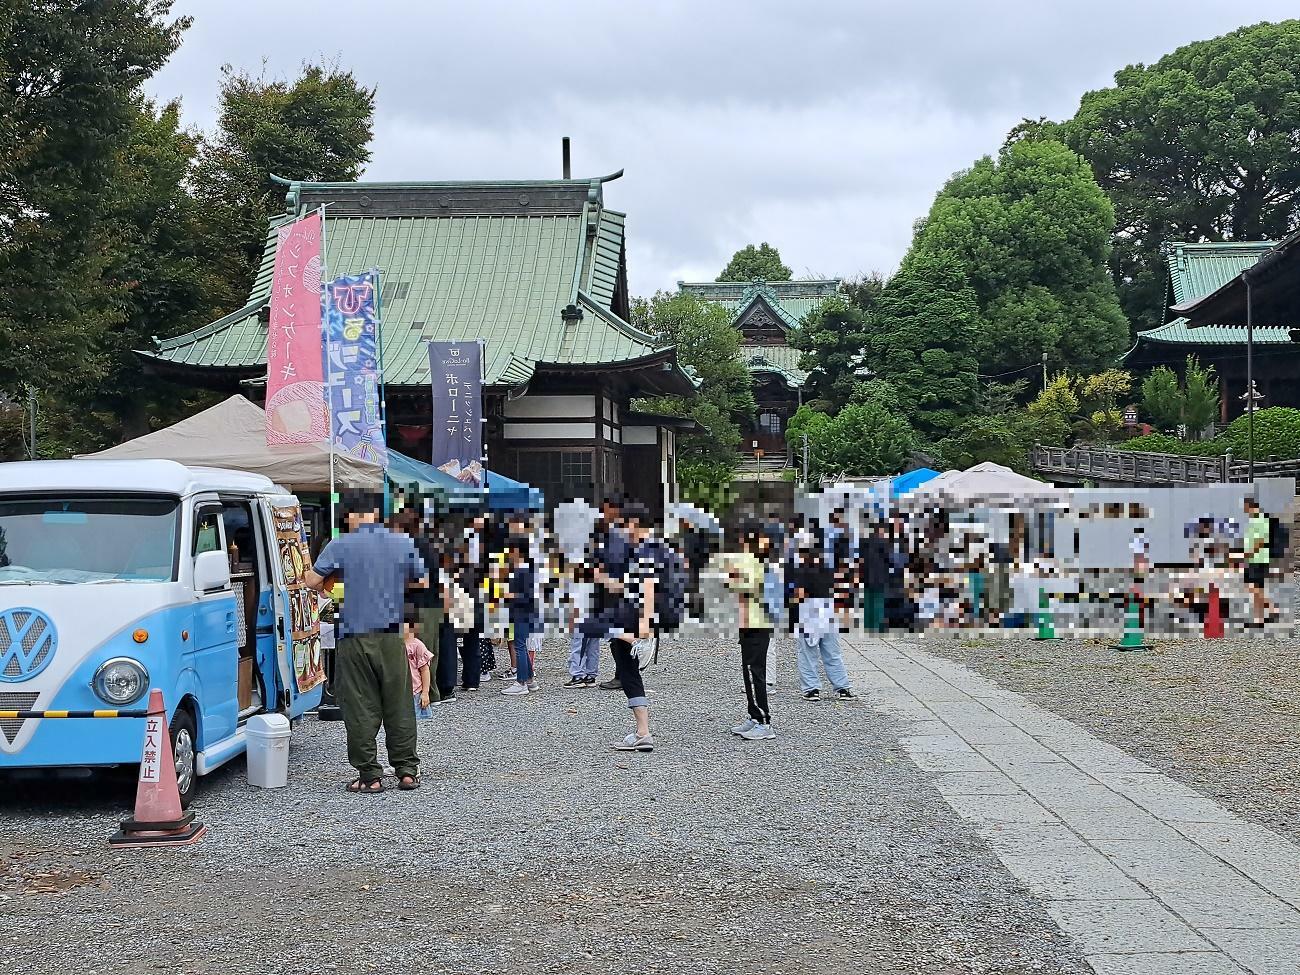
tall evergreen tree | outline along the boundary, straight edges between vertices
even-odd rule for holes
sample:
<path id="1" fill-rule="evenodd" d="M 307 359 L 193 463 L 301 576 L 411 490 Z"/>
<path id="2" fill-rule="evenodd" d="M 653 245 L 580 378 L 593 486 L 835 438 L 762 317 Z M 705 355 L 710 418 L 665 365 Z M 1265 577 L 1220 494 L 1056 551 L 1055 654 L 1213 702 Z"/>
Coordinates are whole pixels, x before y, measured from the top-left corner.
<path id="1" fill-rule="evenodd" d="M 633 299 L 632 322 L 665 345 L 676 345 L 679 363 L 693 370 L 700 382 L 699 394 L 693 398 L 663 397 L 648 401 L 649 409 L 695 419 L 702 429 L 681 437 L 678 454 L 683 460 L 734 464 L 741 438 L 739 420 L 753 417 L 756 411 L 751 376 L 739 357 L 740 335 L 724 307 L 689 294 L 659 292 L 650 299 Z"/>
<path id="2" fill-rule="evenodd" d="M 849 401 L 861 380 L 859 374 L 870 329 L 867 316 L 860 308 L 837 295 L 827 300 L 807 315 L 790 337 L 790 344 L 802 352 L 800 367 L 809 372 L 809 388 L 821 407 L 829 412 L 837 411 Z"/>
<path id="3" fill-rule="evenodd" d="M 927 438 L 938 438 L 954 428 L 960 419 L 977 407 L 978 365 L 975 355 L 979 310 L 975 292 L 957 261 L 947 254 L 911 253 L 881 293 L 872 333 L 867 339 L 866 362 L 874 374 L 887 380 L 917 432 Z"/>
<path id="4" fill-rule="evenodd" d="M 1154 327 L 1164 322 L 1166 269 L 1160 248 L 1165 241 L 1274 240 L 1296 226 L 1300 215 L 1300 19 L 1245 27 L 1224 36 L 1183 46 L 1150 65 L 1132 65 L 1116 73 L 1114 86 L 1084 94 L 1077 114 L 1056 131 L 1089 161 L 1118 216 L 1111 269 L 1127 314 L 1137 329 Z"/>
<path id="5" fill-rule="evenodd" d="M 780 281 L 792 279 L 792 270 L 783 264 L 778 249 L 765 242 L 757 246 L 750 244 L 735 253 L 717 279 L 719 281 L 739 281 L 746 282 L 759 278 L 769 281 Z"/>
<path id="6" fill-rule="evenodd" d="M 196 184 L 214 223 L 223 229 L 212 257 L 232 290 L 245 298 L 263 251 L 269 217 L 283 211 L 284 187 L 271 180 L 271 175 L 308 181 L 351 181 L 359 178 L 371 155 L 375 90 L 361 85 L 351 73 L 332 65 L 307 65 L 295 80 L 271 79 L 224 67 L 217 132 L 203 147 Z"/>
<path id="7" fill-rule="evenodd" d="M 20 386 L 31 382 L 45 398 L 56 398 L 94 382 L 105 373 L 104 337 L 123 317 L 123 293 L 128 285 L 110 272 L 123 253 L 113 216 L 128 187 L 124 167 L 142 85 L 175 50 L 188 19 L 168 19 L 168 0 L 118 0 L 93 4 L 70 0 L 29 0 L 5 4 L 0 16 L 0 281 L 4 282 L 5 301 L 0 302 L 0 391 L 21 400 Z"/>
<path id="8" fill-rule="evenodd" d="M 1106 265 L 1114 223 L 1114 210 L 1083 159 L 1061 143 L 1048 139 L 1023 139 L 1005 145 L 997 160 L 986 157 L 951 179 L 941 191 L 914 239 L 909 255 L 946 255 L 970 286 L 979 306 L 973 346 L 984 374 L 999 376 L 1038 365 L 1045 351 L 1054 365 L 1086 370 L 1110 364 L 1128 347 L 1128 325 L 1119 307 Z"/>

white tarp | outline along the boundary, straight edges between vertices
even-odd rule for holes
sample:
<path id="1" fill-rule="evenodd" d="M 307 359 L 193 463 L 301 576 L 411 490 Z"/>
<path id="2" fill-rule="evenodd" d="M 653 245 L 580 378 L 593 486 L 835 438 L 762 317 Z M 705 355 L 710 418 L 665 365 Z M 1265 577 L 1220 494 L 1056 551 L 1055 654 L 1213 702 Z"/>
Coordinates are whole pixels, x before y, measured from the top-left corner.
<path id="1" fill-rule="evenodd" d="M 947 471 L 919 486 L 907 496 L 908 500 L 941 497 L 963 502 L 974 501 L 1014 502 L 1028 500 L 1065 500 L 1067 493 L 1053 485 L 1020 474 L 1009 468 L 990 462 L 983 462 L 963 471 Z"/>
<path id="2" fill-rule="evenodd" d="M 202 466 L 259 473 L 290 490 L 328 490 L 330 481 L 330 453 L 324 444 L 269 447 L 266 442 L 264 410 L 240 395 L 233 395 L 221 403 L 173 425 L 100 452 L 81 456 L 90 459 L 167 459 L 189 466 Z M 382 483 L 383 472 L 381 468 L 338 452 L 335 456 L 335 483 L 340 487 L 365 487 L 378 489 Z"/>

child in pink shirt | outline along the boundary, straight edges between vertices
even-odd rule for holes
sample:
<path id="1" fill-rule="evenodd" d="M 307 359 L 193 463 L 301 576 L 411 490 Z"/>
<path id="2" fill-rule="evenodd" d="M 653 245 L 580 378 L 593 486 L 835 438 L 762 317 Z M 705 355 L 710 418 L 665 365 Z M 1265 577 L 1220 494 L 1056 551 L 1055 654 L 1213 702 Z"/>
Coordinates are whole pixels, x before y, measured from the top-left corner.
<path id="1" fill-rule="evenodd" d="M 423 642 L 416 637 L 413 626 L 409 623 L 404 626 L 405 643 L 408 663 L 410 668 L 414 707 L 417 719 L 432 718 L 430 696 L 431 677 L 429 665 L 432 659 L 432 655 Z"/>

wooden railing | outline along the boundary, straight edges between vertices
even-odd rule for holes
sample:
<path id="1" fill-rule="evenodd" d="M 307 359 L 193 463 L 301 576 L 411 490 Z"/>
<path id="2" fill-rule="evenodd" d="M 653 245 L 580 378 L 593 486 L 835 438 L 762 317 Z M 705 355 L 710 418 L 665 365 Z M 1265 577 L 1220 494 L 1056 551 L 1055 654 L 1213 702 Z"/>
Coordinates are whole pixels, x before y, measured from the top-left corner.
<path id="1" fill-rule="evenodd" d="M 1215 483 L 1241 479 L 1245 466 L 1228 455 L 1217 457 L 1195 457 L 1173 454 L 1117 450 L 1113 448 L 1092 446 L 1064 447 L 1035 446 L 1030 453 L 1031 466 L 1039 473 L 1072 478 L 1151 485 Z M 1262 465 L 1257 465 L 1257 475 L 1263 476 Z"/>

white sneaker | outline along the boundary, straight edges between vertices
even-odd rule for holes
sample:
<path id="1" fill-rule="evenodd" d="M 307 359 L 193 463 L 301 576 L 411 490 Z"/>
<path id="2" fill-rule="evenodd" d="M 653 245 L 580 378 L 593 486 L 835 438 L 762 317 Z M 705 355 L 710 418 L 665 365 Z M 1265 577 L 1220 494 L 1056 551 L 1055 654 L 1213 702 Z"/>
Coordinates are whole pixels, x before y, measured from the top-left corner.
<path id="1" fill-rule="evenodd" d="M 501 692 L 501 694 L 511 696 L 517 696 L 529 694 L 529 689 L 527 685 L 515 681 L 508 684 Z"/>
<path id="2" fill-rule="evenodd" d="M 480 682 L 485 683 L 490 682 L 493 678 L 493 673 L 490 671 L 485 671 L 480 673 Z"/>
<path id="3" fill-rule="evenodd" d="M 760 724 L 756 722 L 753 727 L 742 733 L 740 733 L 740 737 L 745 740 L 754 741 L 775 739 L 776 735 L 770 725 L 764 724 Z"/>
<path id="4" fill-rule="evenodd" d="M 527 682 L 527 687 L 530 692 L 535 692 L 541 689 L 537 680 L 534 679 Z"/>
<path id="5" fill-rule="evenodd" d="M 622 739 L 614 743 L 611 747 L 617 751 L 651 752 L 654 748 L 654 741 L 652 736 L 638 736 L 636 732 L 632 732 Z"/>
<path id="6" fill-rule="evenodd" d="M 747 718 L 743 721 L 730 729 L 733 734 L 742 735 L 750 730 L 759 723 L 752 718 Z"/>

